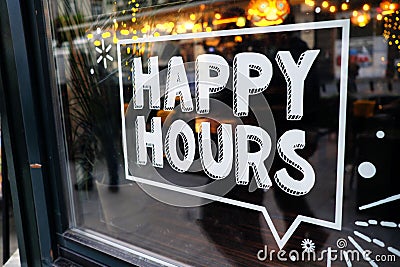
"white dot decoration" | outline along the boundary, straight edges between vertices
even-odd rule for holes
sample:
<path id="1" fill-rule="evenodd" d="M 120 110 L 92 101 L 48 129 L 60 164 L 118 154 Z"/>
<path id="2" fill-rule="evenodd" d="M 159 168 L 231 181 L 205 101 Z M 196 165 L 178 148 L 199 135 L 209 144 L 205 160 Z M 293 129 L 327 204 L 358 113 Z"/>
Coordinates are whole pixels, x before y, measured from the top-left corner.
<path id="1" fill-rule="evenodd" d="M 364 178 L 372 178 L 376 173 L 376 169 L 374 165 L 372 163 L 368 162 L 362 162 L 358 167 L 358 173 Z"/>
<path id="2" fill-rule="evenodd" d="M 384 138 L 385 137 L 385 133 L 382 131 L 377 131 L 376 133 L 376 137 L 380 139 Z"/>

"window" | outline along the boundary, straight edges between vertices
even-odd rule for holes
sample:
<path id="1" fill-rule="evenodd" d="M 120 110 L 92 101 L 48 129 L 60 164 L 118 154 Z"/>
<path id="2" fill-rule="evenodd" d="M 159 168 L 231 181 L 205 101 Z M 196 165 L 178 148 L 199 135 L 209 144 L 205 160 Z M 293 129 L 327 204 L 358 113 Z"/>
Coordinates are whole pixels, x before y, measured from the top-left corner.
<path id="1" fill-rule="evenodd" d="M 291 1 L 116 1 L 29 1 L 25 3 L 4 3 L 8 36 L 24 38 L 22 44 L 4 39 L 1 46 L 24 53 L 11 53 L 4 72 L 5 113 L 10 125 L 8 150 L 16 177 L 29 175 L 29 180 L 15 182 L 13 200 L 21 206 L 20 220 L 33 217 L 36 225 L 20 227 L 38 233 L 30 243 L 22 233 L 20 239 L 27 243 L 22 258 L 32 262 L 37 254 L 28 250 L 39 243 L 38 253 L 50 262 L 70 261 L 83 265 L 93 264 L 146 266 L 150 265 L 239 266 L 315 264 L 386 264 L 394 267 L 400 256 L 398 207 L 400 198 L 395 171 L 396 148 L 399 142 L 399 83 L 398 4 L 393 2 Z M 14 84 L 18 88 L 19 100 L 7 87 Z M 19 128 L 26 130 L 21 136 L 12 134 Z M 11 103 L 18 106 L 17 112 L 12 112 Z M 24 76 L 30 83 L 24 90 Z M 16 146 L 19 137 L 27 141 Z M 29 194 L 18 199 L 24 189 Z M 17 75 L 6 75 L 17 69 Z"/>

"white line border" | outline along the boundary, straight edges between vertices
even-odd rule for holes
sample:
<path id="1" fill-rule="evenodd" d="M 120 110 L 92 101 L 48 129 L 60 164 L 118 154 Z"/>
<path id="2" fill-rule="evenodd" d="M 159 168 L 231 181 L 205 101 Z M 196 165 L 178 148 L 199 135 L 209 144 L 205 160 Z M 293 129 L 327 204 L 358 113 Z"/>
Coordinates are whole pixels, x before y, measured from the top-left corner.
<path id="1" fill-rule="evenodd" d="M 346 123 L 347 80 L 350 19 L 344 19 L 342 20 L 337 20 L 274 26 L 267 27 L 226 30 L 211 32 L 192 33 L 186 34 L 144 38 L 119 40 L 117 44 L 117 48 L 119 79 L 121 108 L 122 128 L 122 139 L 126 179 L 141 183 L 185 194 L 242 207 L 245 208 L 258 211 L 262 213 L 279 248 L 282 249 L 293 234 L 301 222 L 305 222 L 341 231 L 342 223 L 343 194 L 344 174 L 345 129 Z M 265 206 L 256 205 L 193 190 L 178 186 L 161 183 L 129 175 L 127 153 L 125 116 L 124 105 L 121 58 L 121 45 L 140 43 L 181 40 L 216 37 L 238 35 L 245 35 L 265 33 L 270 33 L 286 31 L 298 31 L 324 29 L 331 28 L 342 28 L 341 68 L 340 85 L 339 127 L 338 132 L 337 182 L 336 189 L 335 214 L 335 218 L 334 222 L 323 220 L 302 215 L 298 215 L 281 239 Z"/>

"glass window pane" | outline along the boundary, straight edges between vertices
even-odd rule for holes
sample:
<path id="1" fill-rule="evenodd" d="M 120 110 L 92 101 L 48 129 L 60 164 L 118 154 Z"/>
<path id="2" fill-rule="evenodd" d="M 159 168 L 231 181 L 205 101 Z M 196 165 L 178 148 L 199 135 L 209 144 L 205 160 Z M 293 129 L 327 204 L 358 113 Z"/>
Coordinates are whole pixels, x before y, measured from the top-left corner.
<path id="1" fill-rule="evenodd" d="M 252 266 L 310 261 L 319 266 L 330 262 L 378 264 L 384 258 L 392 267 L 399 256 L 399 182 L 395 175 L 396 153 L 399 142 L 399 17 L 398 4 L 390 1 L 287 1 L 283 0 L 219 1 L 86 1 L 52 1 L 53 54 L 56 62 L 59 94 L 61 98 L 69 167 L 67 195 L 70 202 L 71 228 L 81 229 L 130 251 L 136 250 L 174 264 L 217 266 Z M 364 260 L 360 253 L 367 250 L 373 253 Z M 276 254 L 282 248 L 286 254 Z"/>

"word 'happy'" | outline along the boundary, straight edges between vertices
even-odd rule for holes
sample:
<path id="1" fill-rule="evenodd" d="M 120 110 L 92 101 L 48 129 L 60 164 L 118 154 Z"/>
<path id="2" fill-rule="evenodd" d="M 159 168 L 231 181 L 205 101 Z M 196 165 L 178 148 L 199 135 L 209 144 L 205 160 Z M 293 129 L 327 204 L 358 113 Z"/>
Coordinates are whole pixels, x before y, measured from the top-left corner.
<path id="1" fill-rule="evenodd" d="M 218 160 L 214 159 L 211 146 L 210 122 L 201 122 L 198 138 L 199 154 L 204 171 L 210 178 L 218 180 L 226 178 L 232 170 L 233 160 L 235 154 L 235 177 L 237 185 L 245 185 L 249 183 L 249 172 L 251 166 L 258 188 L 267 189 L 273 185 L 264 162 L 270 156 L 272 145 L 271 137 L 262 127 L 248 125 L 237 125 L 233 134 L 232 125 L 221 123 L 217 129 L 218 137 Z M 146 132 L 146 120 L 144 116 L 137 116 L 135 122 L 137 165 L 147 165 L 147 147 L 152 148 L 152 165 L 159 168 L 163 168 L 163 156 L 164 152 L 171 167 L 178 172 L 186 172 L 194 161 L 196 145 L 193 131 L 187 123 L 182 120 L 176 120 L 170 126 L 167 132 L 163 146 L 161 118 L 156 116 L 151 119 L 151 130 Z M 265 55 L 251 52 L 244 52 L 236 55 L 233 62 L 233 115 L 239 117 L 247 116 L 249 109 L 249 97 L 259 94 L 268 88 L 272 78 L 273 70 L 272 63 Z M 305 145 L 305 131 L 294 129 L 285 132 L 279 139 L 276 146 L 279 154 L 283 161 L 303 174 L 303 178 L 299 180 L 292 178 L 284 167 L 275 173 L 274 178 L 278 186 L 284 191 L 289 194 L 298 196 L 307 194 L 313 187 L 315 182 L 315 173 L 311 165 L 296 153 L 295 149 L 303 149 Z M 308 50 L 301 55 L 296 63 L 289 51 L 279 51 L 275 59 L 287 83 L 287 120 L 301 120 L 303 113 L 304 82 L 320 50 Z M 219 92 L 225 88 L 229 79 L 229 66 L 226 60 L 221 56 L 212 54 L 202 54 L 196 58 L 195 69 L 196 113 L 201 114 L 207 114 L 210 110 L 210 95 Z M 149 108 L 155 110 L 160 110 L 160 83 L 158 57 L 149 57 L 148 62 L 148 73 L 143 72 L 141 58 L 134 58 L 132 69 L 133 95 L 132 101 L 134 109 L 142 109 L 144 105 L 144 90 L 149 90 Z M 190 112 L 194 110 L 189 84 L 182 57 L 175 56 L 169 59 L 164 99 L 164 110 L 169 111 L 174 109 L 176 97 L 180 97 L 181 108 L 182 112 Z M 179 157 L 177 143 L 179 135 L 184 144 L 183 158 Z M 258 152 L 249 152 L 249 140 L 257 143 L 259 147 Z"/>

